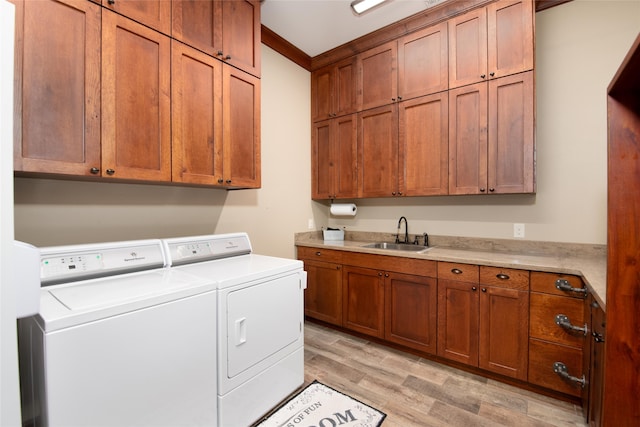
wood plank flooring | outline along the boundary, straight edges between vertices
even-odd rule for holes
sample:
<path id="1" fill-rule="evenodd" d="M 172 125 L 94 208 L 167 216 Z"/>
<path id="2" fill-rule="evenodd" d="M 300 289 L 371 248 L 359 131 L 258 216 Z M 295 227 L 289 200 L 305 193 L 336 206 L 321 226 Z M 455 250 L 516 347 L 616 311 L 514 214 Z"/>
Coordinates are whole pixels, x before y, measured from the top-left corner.
<path id="1" fill-rule="evenodd" d="M 488 379 L 336 331 L 307 321 L 305 327 L 305 385 L 315 379 L 376 408 L 388 414 L 382 427 L 419 427 L 532 426 L 585 426 L 581 407 Z"/>

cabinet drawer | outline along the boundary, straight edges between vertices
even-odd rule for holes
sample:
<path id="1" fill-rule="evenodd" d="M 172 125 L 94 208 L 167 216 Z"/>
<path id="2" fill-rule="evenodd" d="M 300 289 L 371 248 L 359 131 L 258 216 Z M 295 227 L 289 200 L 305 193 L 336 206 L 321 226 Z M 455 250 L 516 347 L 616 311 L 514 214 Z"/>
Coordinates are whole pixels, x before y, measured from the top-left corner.
<path id="1" fill-rule="evenodd" d="M 584 301 L 577 299 L 554 295 L 543 294 L 533 292 L 530 296 L 530 337 L 537 338 L 560 344 L 569 345 L 580 348 L 584 347 L 585 337 L 584 333 L 577 331 L 570 331 L 556 324 L 556 316 L 561 314 L 567 316 L 572 325 L 581 327 L 585 327 L 584 306 Z"/>
<path id="2" fill-rule="evenodd" d="M 553 366 L 555 362 L 561 362 L 566 365 L 568 373 L 575 377 L 582 378 L 583 374 L 583 354 L 581 350 L 577 348 L 550 343 L 534 339 L 530 339 L 529 346 L 529 382 L 541 386 L 577 397 L 581 396 L 583 390 L 580 384 L 568 381 L 560 377 L 554 370 Z"/>
<path id="3" fill-rule="evenodd" d="M 576 276 L 555 273 L 531 272 L 531 291 L 540 292 L 577 298 L 584 298 L 584 294 L 567 291 L 563 291 L 556 288 L 556 281 L 560 279 L 568 282 L 571 287 L 576 288 L 584 288 L 584 285 L 580 277 Z"/>
<path id="4" fill-rule="evenodd" d="M 446 279 L 465 282 L 478 283 L 479 279 L 479 266 L 475 265 L 464 264 L 444 262 L 438 262 L 437 272 L 439 279 Z"/>
<path id="5" fill-rule="evenodd" d="M 343 252 L 341 251 L 329 250 L 317 248 L 309 247 L 297 246 L 297 255 L 298 259 L 319 260 L 329 262 L 342 263 Z"/>
<path id="6" fill-rule="evenodd" d="M 529 290 L 529 271 L 513 269 L 493 267 L 481 266 L 480 269 L 480 283 L 493 286 L 521 290 Z"/>

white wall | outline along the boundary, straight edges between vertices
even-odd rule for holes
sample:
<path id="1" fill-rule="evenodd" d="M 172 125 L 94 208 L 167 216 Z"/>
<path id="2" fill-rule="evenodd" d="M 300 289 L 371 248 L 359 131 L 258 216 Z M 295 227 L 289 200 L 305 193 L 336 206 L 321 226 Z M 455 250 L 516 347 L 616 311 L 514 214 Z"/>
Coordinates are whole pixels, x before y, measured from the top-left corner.
<path id="1" fill-rule="evenodd" d="M 606 233 L 606 87 L 640 29 L 640 2 L 576 0 L 536 14 L 538 195 L 488 196 L 461 196 L 366 200 L 357 202 L 359 209 L 356 219 L 328 218 L 328 204 L 310 201 L 310 74 L 267 47 L 262 47 L 262 189 L 231 191 L 185 187 L 61 181 L 21 178 L 16 180 L 16 237 L 39 246 L 98 241 L 172 236 L 248 230 L 256 252 L 280 256 L 294 256 L 293 234 L 306 229 L 310 218 L 317 226 L 344 225 L 350 229 L 395 232 L 398 217 L 408 217 L 410 232 L 481 237 L 510 238 L 514 222 L 526 223 L 526 239 L 604 244 Z"/>

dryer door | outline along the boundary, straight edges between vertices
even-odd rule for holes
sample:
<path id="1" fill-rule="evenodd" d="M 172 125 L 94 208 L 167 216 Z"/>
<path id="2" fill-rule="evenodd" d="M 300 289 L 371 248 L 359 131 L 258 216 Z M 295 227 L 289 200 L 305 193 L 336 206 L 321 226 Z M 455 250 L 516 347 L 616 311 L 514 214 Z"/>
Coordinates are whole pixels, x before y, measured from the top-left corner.
<path id="1" fill-rule="evenodd" d="M 302 345 L 303 337 L 302 327 L 303 317 L 303 293 L 299 272 L 250 285 L 229 292 L 226 299 L 227 319 L 227 378 L 231 378 L 251 370 L 261 370 L 291 351 L 291 348 L 297 348 Z"/>

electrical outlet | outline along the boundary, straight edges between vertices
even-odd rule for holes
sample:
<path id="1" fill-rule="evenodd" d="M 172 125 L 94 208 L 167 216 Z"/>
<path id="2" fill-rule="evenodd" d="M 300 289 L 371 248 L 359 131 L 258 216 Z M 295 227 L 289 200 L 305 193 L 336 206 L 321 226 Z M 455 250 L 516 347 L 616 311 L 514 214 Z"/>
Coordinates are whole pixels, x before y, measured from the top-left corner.
<path id="1" fill-rule="evenodd" d="M 310 218 L 309 220 L 308 218 L 308 229 L 311 230 L 315 230 L 315 223 L 314 219 Z"/>
<path id="2" fill-rule="evenodd" d="M 525 236 L 525 225 L 521 223 L 515 223 L 513 226 L 513 236 L 516 238 L 524 238 Z"/>

